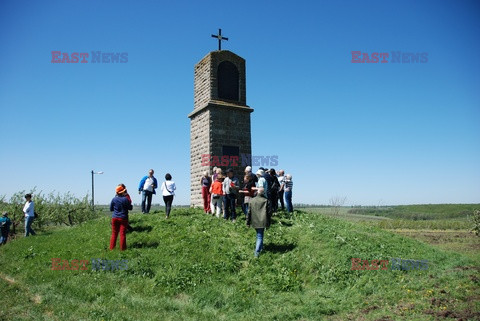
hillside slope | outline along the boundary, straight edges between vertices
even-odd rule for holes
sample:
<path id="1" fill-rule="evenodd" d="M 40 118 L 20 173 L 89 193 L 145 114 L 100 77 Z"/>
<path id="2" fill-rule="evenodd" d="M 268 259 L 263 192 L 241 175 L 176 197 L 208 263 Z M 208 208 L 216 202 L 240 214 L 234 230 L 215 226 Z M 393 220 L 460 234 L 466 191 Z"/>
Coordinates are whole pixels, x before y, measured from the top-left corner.
<path id="1" fill-rule="evenodd" d="M 65 228 L 18 240 L 0 248 L 0 296 L 8 298 L 0 309 L 0 319 L 11 320 L 237 320 L 398 320 L 425 320 L 453 316 L 473 320 L 480 318 L 478 263 L 458 254 L 445 252 L 423 243 L 372 227 L 364 226 L 315 214 L 297 212 L 291 216 L 283 213 L 275 217 L 271 228 L 266 232 L 264 253 L 258 260 L 253 257 L 255 230 L 246 228 L 242 218 L 235 224 L 220 220 L 193 209 L 174 209 L 171 220 L 165 220 L 162 214 L 147 215 L 131 214 L 131 221 L 136 231 L 127 234 L 128 251 L 108 250 L 110 233 L 109 218 L 105 217 L 73 228 Z M 351 270 L 351 258 L 386 260 L 397 258 L 429 261 L 428 270 L 392 271 L 390 263 L 387 270 Z M 87 270 L 52 270 L 52 258 L 67 260 L 88 260 Z M 126 260 L 127 269 L 105 270 L 92 270 L 91 259 Z"/>

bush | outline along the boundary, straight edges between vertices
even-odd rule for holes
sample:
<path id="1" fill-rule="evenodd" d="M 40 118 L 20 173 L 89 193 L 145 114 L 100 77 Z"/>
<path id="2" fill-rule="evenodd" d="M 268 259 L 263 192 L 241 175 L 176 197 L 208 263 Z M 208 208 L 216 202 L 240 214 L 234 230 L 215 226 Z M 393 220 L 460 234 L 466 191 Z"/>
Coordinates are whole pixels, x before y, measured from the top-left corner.
<path id="1" fill-rule="evenodd" d="M 474 225 L 472 230 L 474 231 L 477 236 L 480 236 L 480 210 L 474 210 L 472 220 Z"/>
<path id="2" fill-rule="evenodd" d="M 68 192 L 62 195 L 52 193 L 45 195 L 40 192 L 36 193 L 35 189 L 30 192 L 33 196 L 33 200 L 35 204 L 35 211 L 38 215 L 35 224 L 39 227 L 50 225 L 60 225 L 64 224 L 68 226 L 72 226 L 98 217 L 102 211 L 93 212 L 89 204 L 88 195 L 81 199 L 77 198 Z M 0 211 L 7 211 L 14 226 L 23 225 L 24 220 L 23 207 L 25 203 L 25 197 L 26 191 L 21 191 L 12 195 L 8 202 L 5 201 L 5 196 L 0 197 Z"/>

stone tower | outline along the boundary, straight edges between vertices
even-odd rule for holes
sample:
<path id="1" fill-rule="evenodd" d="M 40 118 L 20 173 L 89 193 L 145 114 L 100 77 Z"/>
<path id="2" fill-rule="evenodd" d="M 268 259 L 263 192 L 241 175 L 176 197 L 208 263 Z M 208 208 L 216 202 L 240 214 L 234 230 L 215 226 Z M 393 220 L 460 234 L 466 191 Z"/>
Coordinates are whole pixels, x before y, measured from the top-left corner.
<path id="1" fill-rule="evenodd" d="M 224 172 L 228 168 L 232 168 L 239 179 L 243 181 L 244 167 L 251 164 L 251 136 L 250 113 L 254 111 L 246 104 L 246 75 L 245 60 L 237 55 L 227 50 L 220 50 L 211 52 L 195 65 L 194 74 L 194 110 L 187 116 L 191 119 L 190 134 L 191 189 L 190 206 L 203 206 L 200 181 L 204 171 L 208 170 L 211 174 L 214 166 L 221 167 Z"/>

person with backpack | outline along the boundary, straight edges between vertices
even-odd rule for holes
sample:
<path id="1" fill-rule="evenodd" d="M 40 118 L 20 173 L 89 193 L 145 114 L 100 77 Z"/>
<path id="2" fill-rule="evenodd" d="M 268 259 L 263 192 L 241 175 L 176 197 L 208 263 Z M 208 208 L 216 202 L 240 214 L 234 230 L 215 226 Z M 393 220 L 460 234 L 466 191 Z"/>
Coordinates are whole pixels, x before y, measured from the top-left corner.
<path id="1" fill-rule="evenodd" d="M 4 212 L 0 218 L 0 233 L 1 231 L 0 238 L 0 245 L 6 244 L 8 237 L 10 229 L 10 225 L 12 224 L 7 212 Z"/>
<path id="2" fill-rule="evenodd" d="M 165 208 L 166 214 L 166 219 L 168 219 L 170 215 L 172 205 L 174 196 L 175 195 L 174 191 L 176 190 L 176 186 L 174 182 L 173 180 L 172 182 L 172 177 L 168 172 L 165 176 L 165 180 L 162 185 L 161 188 L 164 201 L 166 209 Z"/>

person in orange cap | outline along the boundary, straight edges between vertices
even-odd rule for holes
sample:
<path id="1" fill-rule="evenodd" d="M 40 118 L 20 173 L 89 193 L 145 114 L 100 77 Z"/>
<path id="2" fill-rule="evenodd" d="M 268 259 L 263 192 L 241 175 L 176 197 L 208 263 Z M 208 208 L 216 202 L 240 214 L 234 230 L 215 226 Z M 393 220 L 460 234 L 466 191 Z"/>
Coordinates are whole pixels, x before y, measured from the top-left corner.
<path id="1" fill-rule="evenodd" d="M 116 196 L 112 200 L 110 206 L 110 211 L 112 211 L 112 233 L 110 241 L 110 250 L 113 250 L 115 248 L 118 235 L 120 232 L 120 250 L 122 251 L 127 249 L 126 240 L 126 233 L 128 225 L 128 211 L 133 209 L 131 202 L 126 196 L 127 192 L 126 191 L 125 185 L 121 184 L 116 187 Z"/>

